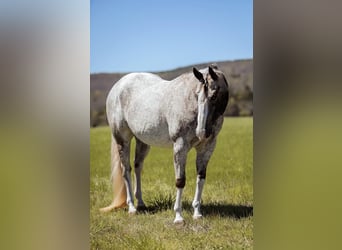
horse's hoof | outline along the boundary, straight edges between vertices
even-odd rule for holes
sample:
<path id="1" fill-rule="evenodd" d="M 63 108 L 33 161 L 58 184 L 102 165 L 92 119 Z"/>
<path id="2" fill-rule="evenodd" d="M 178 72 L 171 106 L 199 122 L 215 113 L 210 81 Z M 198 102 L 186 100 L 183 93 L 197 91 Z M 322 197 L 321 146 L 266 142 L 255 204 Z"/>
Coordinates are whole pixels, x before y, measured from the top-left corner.
<path id="1" fill-rule="evenodd" d="M 198 215 L 193 215 L 193 219 L 196 220 L 201 219 L 204 217 L 200 214 L 196 214 Z"/>
<path id="2" fill-rule="evenodd" d="M 128 215 L 132 215 L 136 214 L 137 210 L 134 208 L 130 208 L 128 212 L 130 214 Z"/>
<path id="3" fill-rule="evenodd" d="M 173 223 L 176 225 L 185 225 L 185 222 L 183 218 L 178 218 L 176 219 L 175 219 Z"/>
<path id="4" fill-rule="evenodd" d="M 146 211 L 147 209 L 148 208 L 144 205 L 138 205 L 137 207 L 137 211 Z"/>

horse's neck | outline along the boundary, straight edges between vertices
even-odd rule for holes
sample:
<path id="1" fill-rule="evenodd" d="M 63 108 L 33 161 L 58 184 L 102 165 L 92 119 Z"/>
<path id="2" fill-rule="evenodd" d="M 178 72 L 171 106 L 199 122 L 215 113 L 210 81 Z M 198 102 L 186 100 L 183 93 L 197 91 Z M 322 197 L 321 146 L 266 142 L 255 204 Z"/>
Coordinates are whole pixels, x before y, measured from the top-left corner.
<path id="1" fill-rule="evenodd" d="M 198 108 L 197 101 L 197 95 L 196 91 L 197 89 L 197 85 L 195 81 L 188 76 L 181 76 L 169 82 L 168 90 L 165 96 L 165 103 L 168 107 L 165 108 L 170 116 L 174 116 L 174 114 L 182 114 L 186 120 L 192 119 L 191 117 L 196 113 Z"/>
<path id="2" fill-rule="evenodd" d="M 198 80 L 194 77 L 192 73 L 186 73 L 188 74 L 184 74 L 170 81 L 170 86 L 172 86 L 183 89 L 182 91 L 191 92 L 196 92 L 198 84 Z"/>

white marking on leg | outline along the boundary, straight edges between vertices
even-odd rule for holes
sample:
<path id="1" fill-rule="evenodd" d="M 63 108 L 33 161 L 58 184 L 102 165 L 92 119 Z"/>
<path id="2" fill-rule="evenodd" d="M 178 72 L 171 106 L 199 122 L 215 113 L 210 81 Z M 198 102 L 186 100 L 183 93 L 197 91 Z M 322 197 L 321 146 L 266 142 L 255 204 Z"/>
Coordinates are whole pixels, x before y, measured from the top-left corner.
<path id="1" fill-rule="evenodd" d="M 136 207 L 135 209 L 134 205 L 131 186 L 131 179 L 130 172 L 127 170 L 125 170 L 124 177 L 125 184 L 126 188 L 127 198 L 128 212 L 131 213 L 135 213 L 136 211 Z"/>
<path id="2" fill-rule="evenodd" d="M 174 206 L 174 210 L 176 214 L 176 216 L 174 222 L 175 223 L 183 223 L 184 221 L 183 217 L 181 215 L 182 208 L 181 205 L 181 198 L 183 190 L 183 188 L 177 188 L 176 201 Z"/>
<path id="3" fill-rule="evenodd" d="M 194 198 L 192 205 L 194 209 L 194 211 L 193 218 L 196 219 L 203 217 L 202 216 L 200 209 L 200 205 L 202 193 L 205 181 L 205 179 L 201 179 L 198 177 L 197 176 L 196 186 L 196 190 Z"/>

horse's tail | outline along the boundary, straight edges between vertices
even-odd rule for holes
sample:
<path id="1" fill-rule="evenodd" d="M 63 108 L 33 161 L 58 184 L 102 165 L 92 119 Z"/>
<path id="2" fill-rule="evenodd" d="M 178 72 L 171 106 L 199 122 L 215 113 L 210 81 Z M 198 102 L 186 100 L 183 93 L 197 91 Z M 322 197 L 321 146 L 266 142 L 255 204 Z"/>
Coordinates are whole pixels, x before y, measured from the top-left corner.
<path id="1" fill-rule="evenodd" d="M 113 199 L 112 203 L 108 206 L 100 209 L 101 212 L 106 212 L 110 211 L 115 208 L 125 207 L 126 205 L 126 199 L 127 197 L 125 185 L 123 177 L 122 172 L 121 162 L 118 149 L 118 146 L 115 140 L 112 135 L 111 146 L 111 177 L 113 193 Z"/>

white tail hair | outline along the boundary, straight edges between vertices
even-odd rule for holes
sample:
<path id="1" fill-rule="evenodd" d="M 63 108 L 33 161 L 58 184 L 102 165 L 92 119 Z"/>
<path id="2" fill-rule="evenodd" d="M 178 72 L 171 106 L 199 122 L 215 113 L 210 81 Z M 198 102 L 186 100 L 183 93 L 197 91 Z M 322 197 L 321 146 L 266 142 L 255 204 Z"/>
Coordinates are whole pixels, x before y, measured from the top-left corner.
<path id="1" fill-rule="evenodd" d="M 113 193 L 113 199 L 112 203 L 108 206 L 100 209 L 101 212 L 108 212 L 115 208 L 119 208 L 127 206 L 126 201 L 127 197 L 125 185 L 122 173 L 122 165 L 119 154 L 118 147 L 118 146 L 115 140 L 112 135 L 111 146 L 111 177 Z"/>

